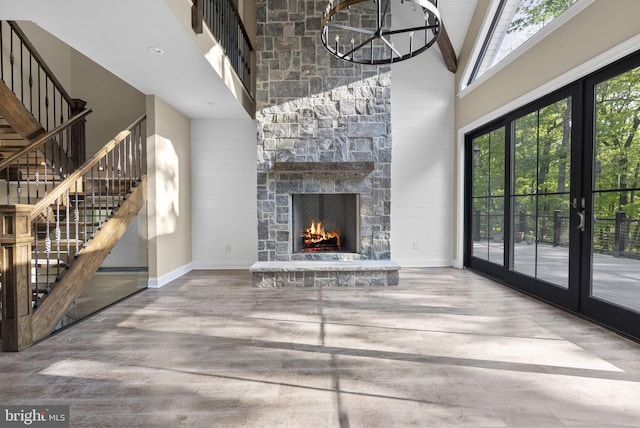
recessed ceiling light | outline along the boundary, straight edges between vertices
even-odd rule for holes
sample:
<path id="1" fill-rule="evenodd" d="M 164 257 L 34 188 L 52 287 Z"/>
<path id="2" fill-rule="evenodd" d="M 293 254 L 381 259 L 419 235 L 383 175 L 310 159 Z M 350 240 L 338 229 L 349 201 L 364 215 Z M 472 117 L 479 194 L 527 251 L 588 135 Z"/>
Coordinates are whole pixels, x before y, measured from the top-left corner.
<path id="1" fill-rule="evenodd" d="M 154 54 L 160 55 L 164 53 L 164 50 L 157 47 L 154 47 L 152 46 L 147 48 L 148 51 Z"/>

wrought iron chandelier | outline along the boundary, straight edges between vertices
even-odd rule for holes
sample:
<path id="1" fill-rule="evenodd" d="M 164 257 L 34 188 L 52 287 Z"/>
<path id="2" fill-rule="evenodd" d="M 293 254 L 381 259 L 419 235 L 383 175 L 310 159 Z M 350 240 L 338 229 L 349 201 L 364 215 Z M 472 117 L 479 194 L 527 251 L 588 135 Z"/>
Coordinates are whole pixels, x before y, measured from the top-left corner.
<path id="1" fill-rule="evenodd" d="M 437 0 L 329 0 L 322 21 L 321 40 L 326 49 L 337 58 L 354 63 L 379 65 L 393 63 L 409 59 L 425 51 L 435 43 L 442 30 L 442 23 L 437 6 Z M 391 22 L 391 2 L 399 2 L 395 7 L 409 8 L 401 11 L 402 22 L 394 26 Z"/>

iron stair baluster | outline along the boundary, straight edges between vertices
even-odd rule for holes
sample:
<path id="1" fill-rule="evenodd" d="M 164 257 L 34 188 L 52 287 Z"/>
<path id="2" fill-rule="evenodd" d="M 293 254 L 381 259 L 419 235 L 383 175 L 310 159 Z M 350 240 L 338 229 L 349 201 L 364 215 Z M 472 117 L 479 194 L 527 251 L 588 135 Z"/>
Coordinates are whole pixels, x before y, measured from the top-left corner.
<path id="1" fill-rule="evenodd" d="M 4 47 L 3 38 L 3 24 L 1 20 L 0 23 L 0 79 L 4 81 L 4 52 L 3 45 Z"/>
<path id="2" fill-rule="evenodd" d="M 65 198 L 66 204 L 65 202 L 66 210 L 65 215 L 66 215 L 65 219 L 66 233 L 66 253 L 67 253 L 65 265 L 67 269 L 70 267 L 70 248 L 71 250 L 70 241 L 70 191 L 71 190 L 67 189 L 65 194 Z"/>
<path id="3" fill-rule="evenodd" d="M 6 197 L 7 205 L 10 205 L 11 203 L 10 188 L 10 176 L 9 172 L 10 168 L 8 167 L 7 166 L 6 173 L 6 180 L 5 178 L 6 184 L 6 191 L 7 195 Z"/>
<path id="4" fill-rule="evenodd" d="M 49 263 L 51 250 L 50 227 L 50 207 L 47 205 L 45 217 L 46 225 L 45 250 L 45 258 L 46 270 L 45 269 L 46 275 L 45 274 L 46 281 L 46 290 L 48 294 L 50 291 L 50 265 Z M 40 263 L 36 260 L 36 266 Z"/>
<path id="5" fill-rule="evenodd" d="M 31 290 L 33 294 L 34 298 L 33 307 L 38 307 L 40 302 L 39 293 L 38 266 L 38 261 L 40 257 L 39 242 L 38 217 L 33 220 L 33 229 L 35 232 L 35 245 L 34 256 L 35 264 L 31 267 L 29 275 L 30 275 Z"/>
<path id="6" fill-rule="evenodd" d="M 113 214 L 113 211 L 115 206 L 116 178 L 115 148 L 111 152 L 111 172 L 112 176 L 111 187 L 111 198 L 112 202 L 110 207 L 107 207 L 108 214 L 106 217 L 107 221 Z"/>
<path id="7" fill-rule="evenodd" d="M 124 143 L 125 145 L 126 138 L 124 138 L 122 142 L 118 144 L 118 161 L 117 165 L 118 187 L 118 192 L 120 193 L 118 199 L 118 205 L 119 207 L 120 203 L 122 196 L 122 172 L 121 153 Z"/>
<path id="8" fill-rule="evenodd" d="M 49 131 L 49 108 L 48 87 L 48 77 L 45 73 L 45 112 L 46 116 L 45 121 L 46 122 L 45 129 Z"/>
<path id="9" fill-rule="evenodd" d="M 16 177 L 17 185 L 16 189 L 17 199 L 17 203 L 20 204 L 21 202 L 21 186 L 22 178 L 20 172 L 20 161 L 19 158 L 16 162 Z"/>
<path id="10" fill-rule="evenodd" d="M 75 234 L 76 246 L 76 250 L 74 254 L 74 259 L 80 250 L 79 243 L 80 245 L 79 232 L 79 220 L 80 222 L 79 208 L 78 183 L 76 180 L 75 187 L 75 197 L 74 212 Z M 86 184 L 85 186 L 84 196 L 85 198 L 85 207 L 86 205 Z M 83 237 L 83 243 L 86 238 L 87 237 Z M 83 175 L 83 181 L 86 179 Z"/>
<path id="11" fill-rule="evenodd" d="M 60 281 L 60 261 L 61 251 L 60 247 L 61 243 L 60 215 L 60 198 L 56 198 L 56 226 L 55 231 L 56 247 L 56 261 L 55 259 L 56 267 L 56 281 Z"/>
<path id="12" fill-rule="evenodd" d="M 27 204 L 31 204 L 31 175 L 30 177 L 31 171 L 31 162 L 29 162 L 27 157 L 26 167 L 27 175 Z"/>

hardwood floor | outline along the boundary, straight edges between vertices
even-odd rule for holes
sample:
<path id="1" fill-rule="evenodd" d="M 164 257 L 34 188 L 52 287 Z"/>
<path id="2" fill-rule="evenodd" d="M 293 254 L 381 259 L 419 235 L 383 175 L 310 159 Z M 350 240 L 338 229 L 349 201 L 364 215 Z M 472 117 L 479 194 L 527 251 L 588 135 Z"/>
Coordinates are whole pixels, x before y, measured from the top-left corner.
<path id="1" fill-rule="evenodd" d="M 4 405 L 55 404 L 70 405 L 71 426 L 80 427 L 299 427 L 562 427 L 640 426 L 640 344 L 469 272 L 449 268 L 400 270 L 400 286 L 375 288 L 253 289 L 248 271 L 194 271 L 162 288 L 145 290 L 20 353 L 0 353 L 0 400 Z"/>

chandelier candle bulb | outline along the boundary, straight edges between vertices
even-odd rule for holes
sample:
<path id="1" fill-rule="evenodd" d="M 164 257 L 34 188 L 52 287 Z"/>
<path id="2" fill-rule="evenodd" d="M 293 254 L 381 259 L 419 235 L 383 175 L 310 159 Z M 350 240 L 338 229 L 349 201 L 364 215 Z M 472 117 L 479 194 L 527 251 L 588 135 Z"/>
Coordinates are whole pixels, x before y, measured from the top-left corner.
<path id="1" fill-rule="evenodd" d="M 409 54 L 412 55 L 413 36 L 414 35 L 413 30 L 409 35 Z"/>
<path id="2" fill-rule="evenodd" d="M 320 33 L 322 44 L 331 54 L 340 59 L 355 63 L 381 65 L 403 61 L 418 55 L 431 47 L 437 40 L 443 28 L 436 0 L 346 0 L 342 1 L 328 0 L 327 10 L 323 14 Z M 413 14 L 406 22 L 417 22 L 419 25 L 391 26 L 391 6 L 403 9 L 400 13 Z M 424 31 L 424 38 L 414 38 L 414 31 Z M 339 38 L 336 33 L 343 37 L 344 51 L 340 51 Z M 396 41 L 395 45 L 391 42 L 392 36 Z"/>

